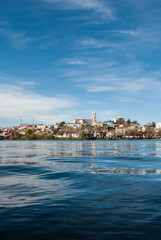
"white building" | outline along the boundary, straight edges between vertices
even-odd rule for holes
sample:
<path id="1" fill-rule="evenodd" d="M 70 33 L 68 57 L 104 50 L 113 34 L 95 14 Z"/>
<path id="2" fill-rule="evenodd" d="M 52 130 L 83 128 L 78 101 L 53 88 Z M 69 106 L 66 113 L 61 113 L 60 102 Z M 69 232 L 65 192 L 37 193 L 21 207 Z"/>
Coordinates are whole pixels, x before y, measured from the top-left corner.
<path id="1" fill-rule="evenodd" d="M 115 124 L 111 121 L 107 121 L 106 124 L 107 124 L 109 128 L 114 128 L 115 126 Z"/>
<path id="2" fill-rule="evenodd" d="M 160 129 L 161 127 L 161 123 L 156 123 L 156 129 Z"/>
<path id="3" fill-rule="evenodd" d="M 96 112 L 93 112 L 92 115 L 92 123 L 96 123 Z"/>
<path id="4" fill-rule="evenodd" d="M 79 123 L 67 123 L 63 125 L 66 127 L 79 128 L 83 127 L 83 124 Z"/>
<path id="5" fill-rule="evenodd" d="M 113 119 L 114 124 L 115 123 L 120 122 L 124 122 L 124 118 L 120 116 L 118 116 L 118 117 Z"/>

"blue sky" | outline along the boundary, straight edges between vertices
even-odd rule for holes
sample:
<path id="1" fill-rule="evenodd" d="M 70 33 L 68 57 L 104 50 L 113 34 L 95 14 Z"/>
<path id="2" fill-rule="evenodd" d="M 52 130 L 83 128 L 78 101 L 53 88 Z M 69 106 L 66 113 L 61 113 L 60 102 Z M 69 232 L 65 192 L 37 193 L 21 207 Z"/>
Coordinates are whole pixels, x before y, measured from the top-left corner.
<path id="1" fill-rule="evenodd" d="M 61 121 L 71 122 L 76 118 L 90 118 L 92 111 L 97 111 L 97 120 L 104 120 L 111 119 L 119 115 L 144 124 L 152 121 L 161 122 L 161 7 L 161 1 L 156 0 L 60 0 L 1 0 L 0 15 L 0 126 L 19 125 L 21 118 L 23 123 L 31 123 L 34 118 L 34 123 L 41 123 L 50 124 Z"/>

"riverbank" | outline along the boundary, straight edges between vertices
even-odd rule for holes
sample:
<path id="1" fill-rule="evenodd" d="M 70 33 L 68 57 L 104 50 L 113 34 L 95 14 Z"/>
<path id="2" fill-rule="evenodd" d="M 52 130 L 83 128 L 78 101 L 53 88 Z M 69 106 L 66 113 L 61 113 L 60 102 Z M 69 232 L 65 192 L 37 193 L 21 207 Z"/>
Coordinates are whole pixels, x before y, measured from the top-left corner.
<path id="1" fill-rule="evenodd" d="M 77 141 L 101 141 L 99 140 L 104 141 L 130 141 L 134 140 L 136 141 L 140 140 L 138 141 L 146 140 L 144 141 L 155 140 L 161 140 L 159 137 L 159 139 L 157 138 L 148 138 L 150 139 L 146 138 L 127 138 L 123 139 L 125 138 L 108 139 L 96 138 L 98 139 L 89 139 L 73 138 L 60 138 L 44 139 L 24 139 L 26 138 L 19 139 L 15 139 L 5 138 L 7 139 L 3 138 L 5 139 L 0 139 L 0 140 L 11 141 L 45 141 L 43 140 L 48 141 L 72 141 L 70 140 Z"/>

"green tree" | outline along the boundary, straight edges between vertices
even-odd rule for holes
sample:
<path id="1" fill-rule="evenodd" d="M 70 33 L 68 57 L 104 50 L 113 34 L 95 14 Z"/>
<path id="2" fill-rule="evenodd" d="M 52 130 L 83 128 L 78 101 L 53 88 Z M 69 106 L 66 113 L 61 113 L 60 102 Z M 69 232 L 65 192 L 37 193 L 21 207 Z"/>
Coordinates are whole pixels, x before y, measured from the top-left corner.
<path id="1" fill-rule="evenodd" d="M 139 123 L 135 120 L 134 119 L 132 123 L 135 124 Z"/>
<path id="2" fill-rule="evenodd" d="M 129 118 L 127 121 L 128 126 L 129 124 L 130 126 L 131 121 Z"/>
<path id="3" fill-rule="evenodd" d="M 18 128 L 16 127 L 14 128 L 14 132 L 13 139 L 15 140 L 19 140 L 20 138 L 19 131 L 18 133 Z"/>
<path id="4" fill-rule="evenodd" d="M 82 131 L 79 132 L 79 137 L 82 139 L 86 139 L 86 134 Z"/>
<path id="5" fill-rule="evenodd" d="M 30 139 L 30 137 L 33 132 L 33 130 L 32 129 L 28 129 L 25 131 L 25 135 L 26 139 Z"/>
<path id="6" fill-rule="evenodd" d="M 63 121 L 59 123 L 59 126 L 62 127 L 65 123 L 65 121 Z"/>
<path id="7" fill-rule="evenodd" d="M 121 119 L 121 118 L 117 120 L 116 123 L 117 124 L 123 124 L 124 123 L 124 119 Z"/>

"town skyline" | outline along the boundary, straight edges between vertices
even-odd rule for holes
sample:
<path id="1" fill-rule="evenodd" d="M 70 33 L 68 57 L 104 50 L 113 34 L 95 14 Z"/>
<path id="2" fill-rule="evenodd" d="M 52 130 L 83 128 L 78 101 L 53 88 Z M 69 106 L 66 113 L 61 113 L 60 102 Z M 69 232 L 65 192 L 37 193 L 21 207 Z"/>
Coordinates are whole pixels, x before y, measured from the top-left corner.
<path id="1" fill-rule="evenodd" d="M 160 36 L 161 30 L 161 2 L 157 0 L 142 1 L 126 0 L 85 0 L 33 0 L 23 1 L 1 0 L 0 19 L 0 54 L 1 58 L 0 71 L 0 127 L 19 125 L 20 119 L 25 123 L 32 123 L 33 119 L 35 123 L 50 124 L 63 121 L 70 122 L 75 118 L 90 118 L 91 112 L 97 111 L 97 118 L 101 121 L 108 120 L 120 115 L 137 121 L 142 124 L 149 122 L 161 122 L 161 52 Z"/>
<path id="2" fill-rule="evenodd" d="M 161 139 L 161 123 L 156 123 L 154 122 L 143 125 L 139 124 L 136 119 L 132 121 L 129 119 L 125 120 L 123 117 L 119 116 L 111 120 L 102 122 L 101 121 L 97 121 L 97 117 L 96 112 L 92 112 L 92 115 L 90 119 L 76 119 L 71 123 L 63 121 L 55 124 L 50 125 L 36 124 L 22 124 L 22 123 L 18 126 L 14 126 L 6 128 L 0 128 L 0 140 L 5 140 L 3 139 L 12 140 L 64 140 L 62 139 L 71 140 L 104 140 L 133 139 Z"/>
<path id="3" fill-rule="evenodd" d="M 65 121 L 65 119 L 61 121 L 49 123 L 43 123 L 40 118 L 39 121 L 35 122 L 34 117 L 28 122 L 24 122 L 22 118 L 18 120 L 17 121 L 17 125 L 10 125 L 6 126 L 0 125 L 0 128 L 10 127 L 14 127 L 24 125 L 42 125 L 47 125 L 45 126 L 50 125 L 48 126 L 58 124 L 62 122 L 67 123 L 65 124 L 70 124 L 81 123 L 82 121 L 86 121 L 86 120 L 92 123 L 95 122 L 95 123 L 112 122 L 116 123 L 117 119 L 123 119 L 124 122 L 129 121 L 132 123 L 133 122 L 138 122 L 136 123 L 141 124 L 138 120 L 134 119 L 128 118 L 127 119 L 121 116 L 115 116 L 114 118 L 110 119 L 105 119 L 101 121 L 100 119 L 98 120 L 96 112 L 91 112 L 91 116 L 88 118 L 76 118 L 71 120 L 73 121 Z M 143 124 L 145 125 L 149 123 L 150 123 L 150 121 Z M 153 120 L 152 122 L 154 122 Z"/>

